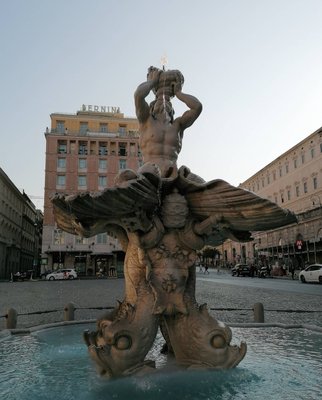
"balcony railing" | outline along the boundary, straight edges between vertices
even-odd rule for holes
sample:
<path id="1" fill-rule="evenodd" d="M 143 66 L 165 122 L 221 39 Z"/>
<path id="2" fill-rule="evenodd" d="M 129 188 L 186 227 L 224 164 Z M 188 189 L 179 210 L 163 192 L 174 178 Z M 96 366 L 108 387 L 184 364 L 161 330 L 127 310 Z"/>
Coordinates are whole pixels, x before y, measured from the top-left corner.
<path id="1" fill-rule="evenodd" d="M 116 138 L 120 137 L 125 138 L 138 138 L 140 134 L 136 131 L 122 132 L 111 132 L 91 131 L 87 130 L 86 132 L 80 130 L 74 131 L 67 129 L 63 131 L 59 130 L 61 129 L 54 128 L 45 132 L 47 134 L 69 136 L 78 136 L 99 137 Z"/>

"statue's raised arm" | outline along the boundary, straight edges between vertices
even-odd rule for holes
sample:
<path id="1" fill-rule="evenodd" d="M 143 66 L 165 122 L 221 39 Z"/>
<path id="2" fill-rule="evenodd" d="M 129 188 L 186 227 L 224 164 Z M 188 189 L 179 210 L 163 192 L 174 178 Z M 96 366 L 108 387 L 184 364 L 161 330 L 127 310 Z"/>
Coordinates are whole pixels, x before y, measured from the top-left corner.
<path id="1" fill-rule="evenodd" d="M 174 178 L 177 174 L 177 161 L 182 145 L 183 132 L 187 127 L 191 126 L 198 117 L 202 110 L 202 106 L 198 99 L 191 95 L 186 94 L 182 92 L 182 87 L 185 79 L 179 70 L 170 70 L 164 71 L 154 67 L 150 67 L 147 76 L 147 81 L 140 84 L 134 94 L 136 113 L 139 122 L 140 140 L 139 142 L 143 157 L 144 163 L 152 163 L 157 165 L 161 169 L 161 178 Z M 189 108 L 182 116 L 174 119 L 174 111 L 170 100 L 175 96 Z M 152 91 L 156 97 L 149 105 L 146 101 L 146 98 Z"/>
<path id="2" fill-rule="evenodd" d="M 150 114 L 150 107 L 145 99 L 149 94 L 151 90 L 156 88 L 158 84 L 160 74 L 162 71 L 154 67 L 150 67 L 148 71 L 147 80 L 139 85 L 137 89 L 134 94 L 136 114 L 139 122 L 142 123 L 146 122 Z"/>
<path id="3" fill-rule="evenodd" d="M 189 110 L 185 111 L 183 115 L 175 120 L 175 122 L 177 121 L 180 125 L 182 133 L 187 128 L 191 126 L 199 116 L 202 111 L 202 105 L 199 100 L 195 97 L 191 95 L 183 93 L 180 89 L 176 93 L 176 97 L 181 101 L 185 103 L 189 109 Z"/>

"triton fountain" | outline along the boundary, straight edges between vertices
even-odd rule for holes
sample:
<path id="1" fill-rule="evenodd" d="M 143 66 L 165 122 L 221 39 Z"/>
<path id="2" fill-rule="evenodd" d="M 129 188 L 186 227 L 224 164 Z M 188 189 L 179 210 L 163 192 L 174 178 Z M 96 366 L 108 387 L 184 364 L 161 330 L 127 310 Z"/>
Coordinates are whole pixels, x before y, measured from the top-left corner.
<path id="1" fill-rule="evenodd" d="M 57 226 L 70 233 L 88 237 L 104 232 L 114 231 L 126 253 L 124 265 L 125 285 L 125 298 L 112 312 L 97 320 L 97 331 L 86 331 L 84 337 L 90 355 L 97 365 L 101 375 L 110 378 L 149 373 L 155 371 L 155 360 L 147 360 L 146 357 L 154 342 L 159 328 L 164 338 L 167 351 L 173 355 L 177 366 L 184 369 L 213 370 L 234 368 L 245 357 L 247 345 L 243 341 L 239 346 L 231 345 L 232 333 L 230 328 L 208 314 L 206 305 L 198 305 L 195 296 L 197 251 L 208 245 L 216 246 L 228 239 L 243 242 L 251 240 L 251 232 L 272 229 L 295 222 L 297 217 L 271 202 L 243 189 L 237 188 L 220 179 L 207 182 L 184 166 L 177 168 L 177 158 L 181 149 L 184 130 L 193 124 L 202 111 L 202 105 L 196 97 L 182 92 L 184 80 L 182 73 L 177 70 L 161 70 L 151 66 L 148 71 L 147 80 L 138 86 L 134 98 L 140 133 L 139 141 L 144 163 L 137 171 L 127 170 L 120 172 L 115 181 L 115 186 L 97 194 L 84 193 L 76 195 L 57 194 L 52 198 Z M 188 110 L 175 119 L 171 101 L 174 97 L 184 103 Z M 156 97 L 149 105 L 145 99 L 152 91 Z"/>

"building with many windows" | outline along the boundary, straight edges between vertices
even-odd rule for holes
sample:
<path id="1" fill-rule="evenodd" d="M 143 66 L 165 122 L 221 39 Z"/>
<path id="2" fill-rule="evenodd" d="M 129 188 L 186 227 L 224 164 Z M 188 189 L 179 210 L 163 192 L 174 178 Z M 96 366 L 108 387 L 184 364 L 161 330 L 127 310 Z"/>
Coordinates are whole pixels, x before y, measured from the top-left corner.
<path id="1" fill-rule="evenodd" d="M 42 223 L 43 216 L 41 211 L 37 209 L 25 192 L 21 192 L 0 167 L 0 279 L 10 279 L 16 272 L 24 273 L 32 270 L 35 275 L 39 273 L 40 263 L 41 245 Z"/>
<path id="2" fill-rule="evenodd" d="M 237 243 L 230 241 L 225 242 L 219 249 L 222 254 L 224 263 L 230 263 L 234 264 L 238 262 L 255 263 L 268 263 L 272 265 L 292 265 L 300 269 L 307 263 L 322 262 L 322 128 L 320 128 L 266 166 L 241 184 L 241 188 L 251 191 L 262 197 L 270 200 L 282 207 L 295 212 L 298 217 L 298 223 L 274 230 L 263 232 L 253 232 L 254 241 L 247 243 Z"/>
<path id="3" fill-rule="evenodd" d="M 99 192 L 114 185 L 114 180 L 119 171 L 126 169 L 136 170 L 142 164 L 140 150 L 138 144 L 138 121 L 134 118 L 126 118 L 117 107 L 84 106 L 75 114 L 55 113 L 51 114 L 51 129 L 47 128 L 45 133 L 46 143 L 45 192 L 42 257 L 43 269 L 47 270 L 74 266 L 80 274 L 92 275 L 101 270 L 107 273 L 112 264 L 121 268 L 124 255 L 115 236 L 111 232 L 90 238 L 83 238 L 64 232 L 57 228 L 54 218 L 52 204 L 50 198 L 57 193 L 72 194 L 84 192 Z"/>

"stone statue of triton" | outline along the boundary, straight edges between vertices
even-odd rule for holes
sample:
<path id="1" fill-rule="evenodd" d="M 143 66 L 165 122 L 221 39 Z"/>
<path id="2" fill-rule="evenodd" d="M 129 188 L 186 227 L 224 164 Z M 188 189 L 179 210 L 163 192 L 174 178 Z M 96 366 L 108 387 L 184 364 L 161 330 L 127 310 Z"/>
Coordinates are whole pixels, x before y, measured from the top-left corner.
<path id="1" fill-rule="evenodd" d="M 114 187 L 106 189 L 98 195 L 85 194 L 72 196 L 57 194 L 52 199 L 57 225 L 65 231 L 87 237 L 113 230 L 126 253 L 124 265 L 125 285 L 125 298 L 115 309 L 98 320 L 96 331 L 83 333 L 91 356 L 97 364 L 100 374 L 110 378 L 150 372 L 155 370 L 155 360 L 146 360 L 146 356 L 154 341 L 159 328 L 163 334 L 168 352 L 174 356 L 178 366 L 185 368 L 222 369 L 235 367 L 246 355 L 246 344 L 242 342 L 239 346 L 231 346 L 232 333 L 230 328 L 210 315 L 205 304 L 198 306 L 195 295 L 197 251 L 207 245 L 218 246 L 228 239 L 243 242 L 251 240 L 251 231 L 263 231 L 296 222 L 296 218 L 293 214 L 250 192 L 233 186 L 219 179 L 208 182 L 190 172 L 186 166 L 177 167 L 177 158 L 181 148 L 183 133 L 201 113 L 202 105 L 196 98 L 182 92 L 183 78 L 181 72 L 174 70 L 164 71 L 150 66 L 146 82 L 141 83 L 135 93 L 136 111 L 140 126 L 140 145 L 143 155 L 144 165 L 137 171 L 129 170 L 123 171 L 117 176 Z M 182 116 L 175 119 L 170 100 L 175 96 L 189 108 Z M 149 106 L 144 99 L 152 90 L 155 95 L 155 99 Z"/>

